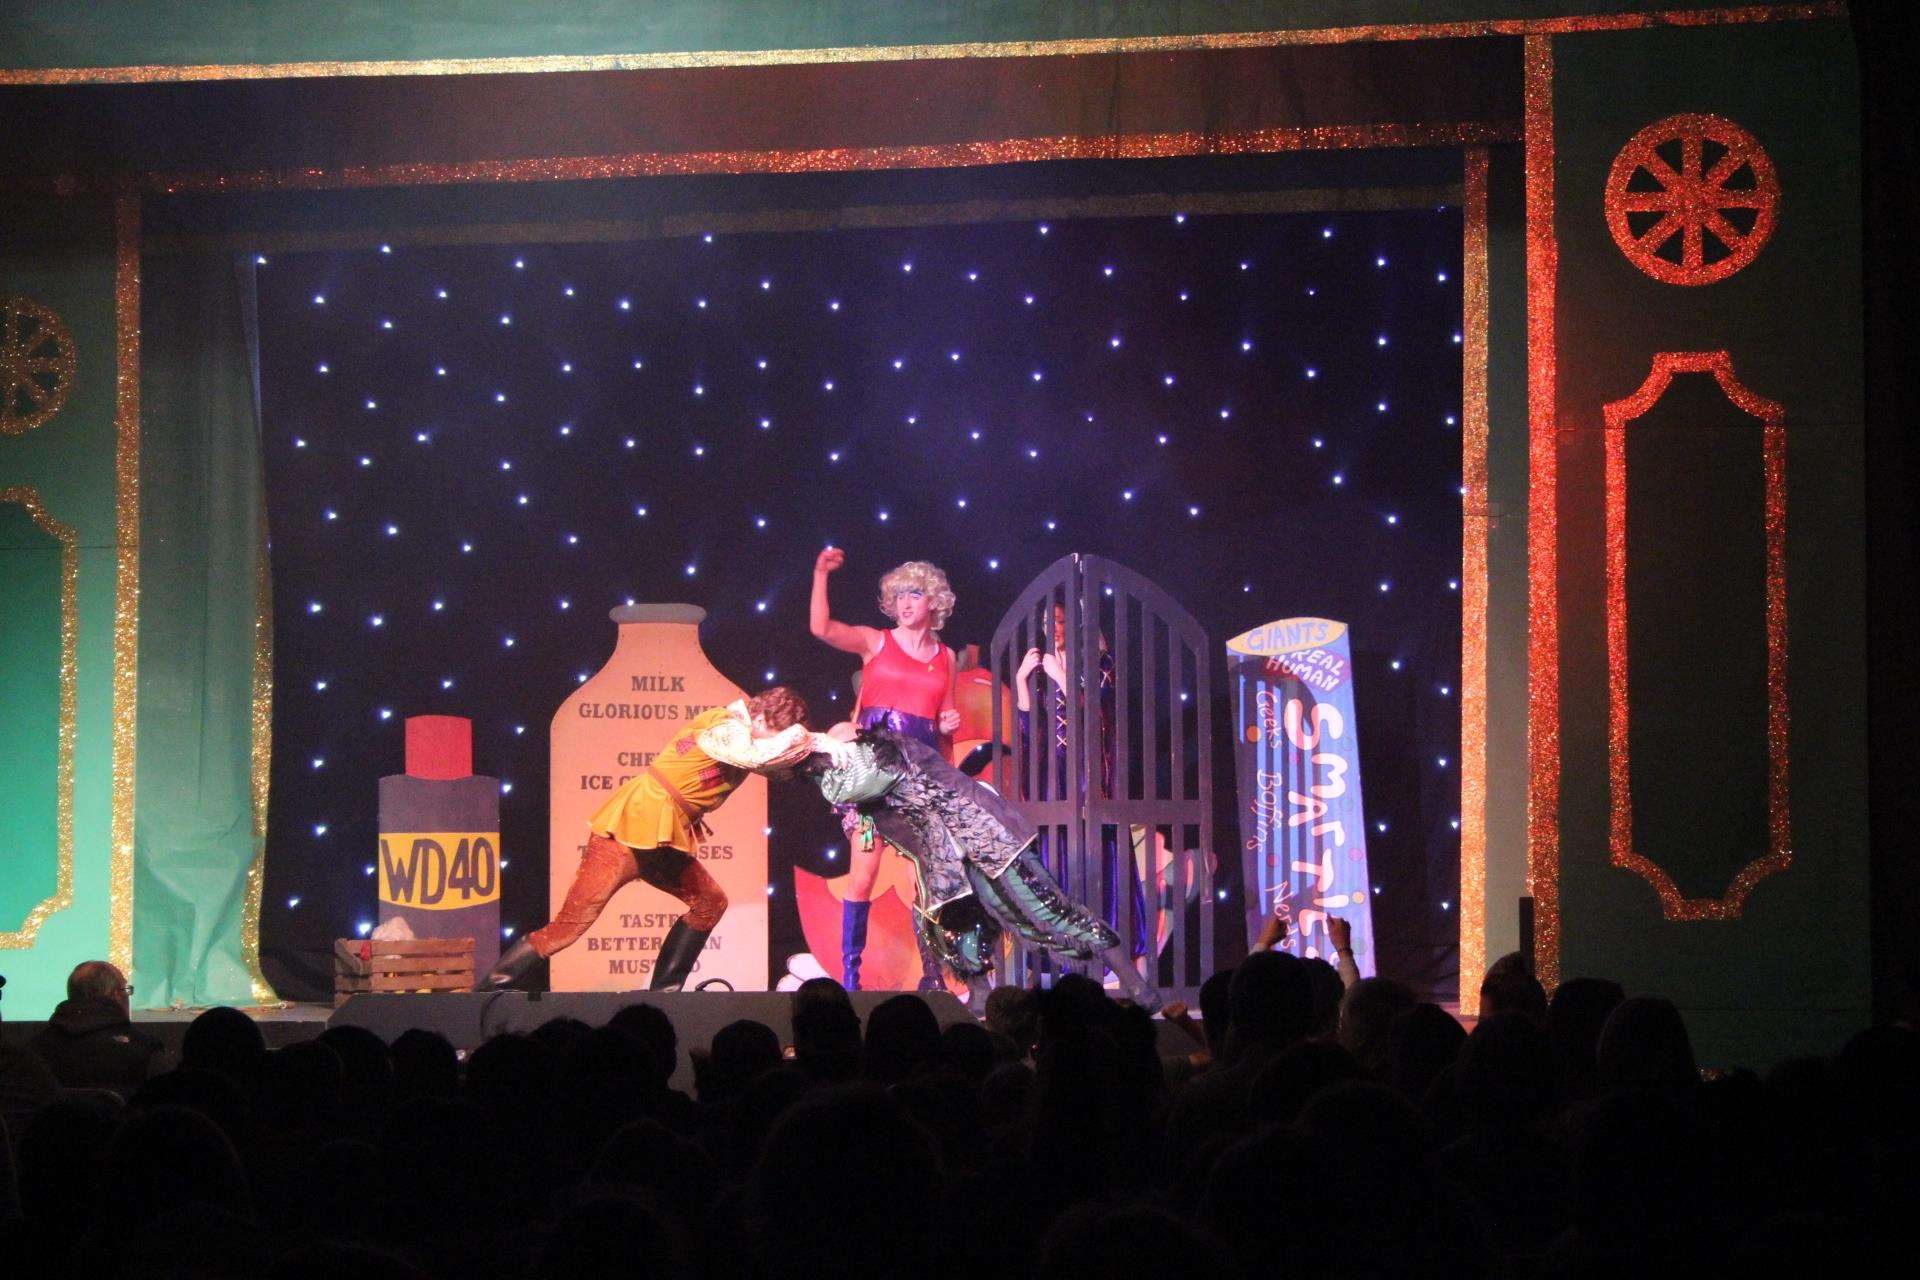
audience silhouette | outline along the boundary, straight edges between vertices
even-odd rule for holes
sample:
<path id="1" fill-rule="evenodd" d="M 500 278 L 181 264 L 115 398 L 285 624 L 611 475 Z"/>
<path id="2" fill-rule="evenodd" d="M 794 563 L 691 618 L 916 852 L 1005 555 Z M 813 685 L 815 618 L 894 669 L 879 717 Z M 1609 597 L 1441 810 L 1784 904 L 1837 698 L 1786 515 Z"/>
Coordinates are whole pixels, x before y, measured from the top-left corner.
<path id="1" fill-rule="evenodd" d="M 1578 977 L 1547 993 L 1516 956 L 1492 966 L 1472 1029 L 1389 978 L 1361 980 L 1336 997 L 1316 963 L 1262 951 L 1202 987 L 1193 1052 L 1162 1059 L 1154 1021 L 1084 977 L 1062 976 L 1048 990 L 994 992 L 986 1022 L 941 1027 L 918 995 L 886 999 L 862 1022 L 838 985 L 815 979 L 792 996 L 792 1046 L 758 1021 L 732 1022 L 705 1044 L 683 1046 L 660 1008 L 636 1003 L 597 1029 L 567 1018 L 481 1043 L 464 1062 L 443 1036 L 411 1029 L 392 1042 L 348 1026 L 269 1052 L 258 1025 L 236 1009 L 210 1009 L 190 1024 L 174 1067 L 130 1080 L 131 1055 L 75 1053 L 76 1035 L 55 1043 L 69 1072 L 105 1083 L 15 1087 L 0 1126 L 0 1251 L 10 1274 L 280 1278 L 518 1276 L 1008 1278 L 1248 1280 L 1277 1275 L 1565 1277 L 1676 1272 L 1735 1276 L 1791 1269 L 1852 1273 L 1889 1245 L 1920 1189 L 1920 1033 L 1901 1023 L 1860 1032 L 1831 1059 L 1793 1059 L 1768 1072 L 1701 1070 L 1683 1018 L 1671 1002 Z M 28 1049 L 8 1058 L 14 1080 L 40 1080 Z M 671 1086 L 685 1054 L 696 1084 L 691 1097 Z"/>

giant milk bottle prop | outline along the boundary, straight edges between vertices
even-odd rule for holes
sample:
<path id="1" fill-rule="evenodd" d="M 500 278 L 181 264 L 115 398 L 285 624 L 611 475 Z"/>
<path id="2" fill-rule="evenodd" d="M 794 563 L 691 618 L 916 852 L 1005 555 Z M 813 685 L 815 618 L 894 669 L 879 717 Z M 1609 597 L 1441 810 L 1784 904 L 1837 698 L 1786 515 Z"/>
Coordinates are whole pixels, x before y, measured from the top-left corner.
<path id="1" fill-rule="evenodd" d="M 706 611 L 684 604 L 642 604 L 610 611 L 619 633 L 610 659 L 558 708 L 551 725 L 550 820 L 550 912 L 560 907 L 588 837 L 587 820 L 623 782 L 636 775 L 704 710 L 744 696 L 704 656 L 697 633 Z M 698 857 L 726 893 L 730 904 L 688 981 L 687 989 L 716 977 L 738 990 L 765 990 L 768 982 L 767 780 L 751 774 L 707 820 L 712 835 L 700 845 Z M 647 987 L 662 936 L 686 908 L 671 896 L 638 882 L 624 886 L 581 940 L 551 959 L 551 986 L 554 991 L 633 990 Z"/>

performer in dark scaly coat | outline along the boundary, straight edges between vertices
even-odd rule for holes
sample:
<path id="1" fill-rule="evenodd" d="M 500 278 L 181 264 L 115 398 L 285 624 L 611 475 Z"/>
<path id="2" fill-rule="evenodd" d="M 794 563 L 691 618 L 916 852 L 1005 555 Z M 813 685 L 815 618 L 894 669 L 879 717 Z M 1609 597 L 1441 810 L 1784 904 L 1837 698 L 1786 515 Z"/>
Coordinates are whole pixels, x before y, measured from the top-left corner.
<path id="1" fill-rule="evenodd" d="M 887 841 L 913 860 L 917 872 L 916 917 L 924 933 L 940 947 L 944 961 L 968 980 L 971 1006 L 983 1007 L 1001 929 L 1011 929 L 1031 945 L 1084 961 L 1100 957 L 1118 977 L 1124 994 L 1151 1010 L 1160 1007 L 1159 994 L 1142 979 L 1115 930 L 1065 895 L 1035 853 L 1036 828 L 995 790 L 963 773 L 926 744 L 882 730 L 856 731 L 844 724 L 828 735 L 815 735 L 816 752 L 802 767 L 831 803 L 850 805 Z"/>

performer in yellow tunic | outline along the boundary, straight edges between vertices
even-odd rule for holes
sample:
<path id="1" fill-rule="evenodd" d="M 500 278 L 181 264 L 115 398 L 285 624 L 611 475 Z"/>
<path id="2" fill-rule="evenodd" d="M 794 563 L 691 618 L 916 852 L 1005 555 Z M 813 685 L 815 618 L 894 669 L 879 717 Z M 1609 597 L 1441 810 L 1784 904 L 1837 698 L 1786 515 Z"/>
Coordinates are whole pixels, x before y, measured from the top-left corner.
<path id="1" fill-rule="evenodd" d="M 618 889 L 637 878 L 680 899 L 689 909 L 667 932 L 654 966 L 649 990 L 679 990 L 728 905 L 725 893 L 697 859 L 698 842 L 706 833 L 704 816 L 718 808 L 750 772 L 785 773 L 807 757 L 814 743 L 803 723 L 806 705 L 791 689 L 779 685 L 752 698 L 706 711 L 690 723 L 638 774 L 621 786 L 589 821 L 589 838 L 573 881 L 554 921 L 515 942 L 481 984 L 488 988 L 510 987 L 540 962 L 577 941 L 595 921 Z"/>

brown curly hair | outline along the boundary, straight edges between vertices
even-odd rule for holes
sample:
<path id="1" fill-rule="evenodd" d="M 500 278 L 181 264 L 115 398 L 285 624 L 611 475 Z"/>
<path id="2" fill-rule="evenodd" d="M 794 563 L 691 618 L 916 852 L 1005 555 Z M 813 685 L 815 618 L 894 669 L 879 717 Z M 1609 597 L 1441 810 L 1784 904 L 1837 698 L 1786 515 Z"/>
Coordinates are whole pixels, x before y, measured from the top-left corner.
<path id="1" fill-rule="evenodd" d="M 789 686 L 777 685 L 747 699 L 748 714 L 762 716 L 769 730 L 779 732 L 793 725 L 804 723 L 809 710 L 803 698 Z"/>

